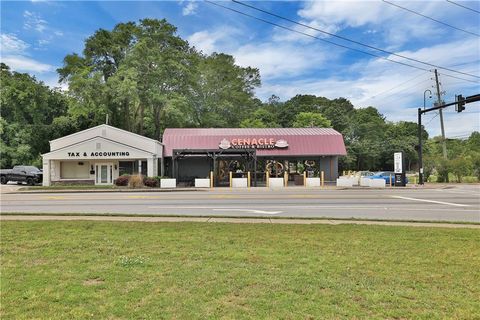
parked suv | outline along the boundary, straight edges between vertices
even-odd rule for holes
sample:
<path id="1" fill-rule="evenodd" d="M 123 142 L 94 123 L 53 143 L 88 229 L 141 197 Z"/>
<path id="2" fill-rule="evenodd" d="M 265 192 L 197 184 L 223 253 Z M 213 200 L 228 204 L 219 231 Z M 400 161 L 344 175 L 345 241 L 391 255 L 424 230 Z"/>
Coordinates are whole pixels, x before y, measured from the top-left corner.
<path id="1" fill-rule="evenodd" d="M 0 180 L 1 184 L 6 184 L 10 181 L 15 181 L 13 182 L 21 183 L 25 182 L 29 185 L 34 185 L 42 182 L 43 178 L 43 172 L 37 168 L 33 166 L 25 166 L 16 166 L 12 169 L 6 169 L 0 170 Z"/>

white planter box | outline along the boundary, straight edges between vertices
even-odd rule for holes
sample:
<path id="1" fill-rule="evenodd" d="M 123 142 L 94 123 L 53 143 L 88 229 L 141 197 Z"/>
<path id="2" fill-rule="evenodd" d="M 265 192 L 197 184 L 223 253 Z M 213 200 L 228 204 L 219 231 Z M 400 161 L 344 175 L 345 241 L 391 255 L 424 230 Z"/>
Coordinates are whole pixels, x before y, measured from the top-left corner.
<path id="1" fill-rule="evenodd" d="M 269 187 L 272 188 L 283 188 L 284 186 L 284 179 L 282 178 L 269 178 Z"/>
<path id="2" fill-rule="evenodd" d="M 339 178 L 335 181 L 337 182 L 337 187 L 353 187 L 353 179 L 349 178 Z"/>
<path id="3" fill-rule="evenodd" d="M 320 178 L 306 178 L 306 186 L 309 187 L 320 187 Z"/>
<path id="4" fill-rule="evenodd" d="M 195 187 L 198 188 L 209 188 L 210 186 L 210 179 L 202 178 L 196 178 L 195 181 Z"/>
<path id="5" fill-rule="evenodd" d="M 360 178 L 360 186 L 367 187 L 370 185 L 370 181 L 373 179 L 366 178 L 362 178 L 364 177 Z"/>
<path id="6" fill-rule="evenodd" d="M 232 178 L 232 188 L 247 188 L 248 186 L 248 179 L 246 178 Z"/>
<path id="7" fill-rule="evenodd" d="M 369 187 L 384 188 L 385 188 L 386 184 L 386 181 L 383 179 L 370 179 L 369 186 Z"/>
<path id="8" fill-rule="evenodd" d="M 160 182 L 160 188 L 176 188 L 176 179 L 161 179 Z"/>

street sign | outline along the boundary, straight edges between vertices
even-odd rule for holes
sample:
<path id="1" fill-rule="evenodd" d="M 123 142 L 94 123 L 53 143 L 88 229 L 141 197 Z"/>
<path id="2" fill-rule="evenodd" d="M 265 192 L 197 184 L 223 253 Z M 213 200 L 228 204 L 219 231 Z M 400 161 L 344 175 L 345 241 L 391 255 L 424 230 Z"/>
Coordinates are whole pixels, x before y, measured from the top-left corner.
<path id="1" fill-rule="evenodd" d="M 396 152 L 398 153 L 394 153 L 394 173 L 403 173 L 403 159 L 402 152 Z"/>

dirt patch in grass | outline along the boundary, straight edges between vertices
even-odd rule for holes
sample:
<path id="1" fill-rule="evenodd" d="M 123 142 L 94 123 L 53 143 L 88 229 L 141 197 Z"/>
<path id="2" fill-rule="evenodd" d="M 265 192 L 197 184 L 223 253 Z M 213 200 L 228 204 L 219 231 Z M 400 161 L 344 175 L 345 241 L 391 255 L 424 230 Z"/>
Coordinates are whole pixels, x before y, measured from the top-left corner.
<path id="1" fill-rule="evenodd" d="M 84 281 L 83 280 L 83 285 L 86 286 L 96 286 L 101 285 L 105 283 L 105 280 L 100 278 L 94 278 L 92 279 L 88 279 Z"/>

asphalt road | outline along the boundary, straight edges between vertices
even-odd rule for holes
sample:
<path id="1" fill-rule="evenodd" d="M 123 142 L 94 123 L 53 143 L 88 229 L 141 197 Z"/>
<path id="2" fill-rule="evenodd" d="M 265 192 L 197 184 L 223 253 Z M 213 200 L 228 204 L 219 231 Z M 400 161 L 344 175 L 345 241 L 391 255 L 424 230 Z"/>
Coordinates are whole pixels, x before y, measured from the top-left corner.
<path id="1" fill-rule="evenodd" d="M 32 213 L 66 213 L 129 214 L 209 216 L 233 216 L 250 217 L 254 216 L 283 217 L 300 217 L 317 218 L 322 217 L 397 220 L 480 222 L 480 185 L 461 185 L 444 189 L 389 189 L 379 190 L 365 189 L 327 190 L 317 189 L 293 188 L 282 190 L 271 190 L 263 188 L 254 188 L 247 190 L 224 189 L 180 192 L 122 192 L 108 193 L 104 192 L 78 193 L 19 194 L 1 193 L 1 212 Z"/>

